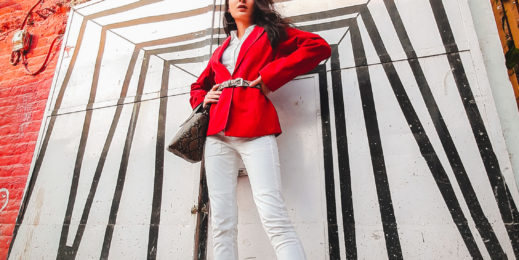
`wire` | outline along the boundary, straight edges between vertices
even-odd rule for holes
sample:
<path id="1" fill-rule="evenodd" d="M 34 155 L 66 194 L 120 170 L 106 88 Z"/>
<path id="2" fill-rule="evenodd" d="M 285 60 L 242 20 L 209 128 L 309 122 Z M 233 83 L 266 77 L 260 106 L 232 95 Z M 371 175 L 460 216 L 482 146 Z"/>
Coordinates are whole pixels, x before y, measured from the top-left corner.
<path id="1" fill-rule="evenodd" d="M 49 50 L 43 63 L 37 71 L 33 72 L 28 68 L 27 52 L 30 51 L 24 49 L 18 50 L 11 53 L 10 61 L 13 66 L 17 65 L 20 61 L 20 57 L 22 58 L 22 62 L 25 68 L 26 72 L 30 75 L 36 75 L 42 72 L 46 68 L 51 53 L 54 46 L 57 41 L 62 39 L 63 35 L 61 32 L 52 42 L 50 46 Z M 28 12 L 19 30 L 23 30 L 29 18 L 33 11 L 39 4 L 43 2 L 43 0 L 38 0 L 32 7 Z M 32 37 L 29 33 L 27 37 Z M 29 46 L 31 43 L 29 39 Z"/>
<path id="2" fill-rule="evenodd" d="M 11 54 L 10 58 L 10 62 L 13 66 L 17 65 L 20 59 L 20 51 L 13 51 Z"/>
<path id="3" fill-rule="evenodd" d="M 44 0 L 38 0 L 38 2 L 30 9 L 25 18 L 23 23 L 22 24 L 20 28 L 20 30 L 24 30 L 23 29 L 25 26 L 30 15 L 36 6 L 42 2 Z"/>
<path id="4" fill-rule="evenodd" d="M 22 55 L 23 62 L 26 72 L 31 75 L 36 75 L 43 71 L 46 67 L 52 50 L 54 45 L 59 38 L 61 40 L 63 35 L 61 34 L 56 37 L 55 38 L 51 44 L 51 45 L 47 54 L 45 60 L 41 66 L 37 71 L 33 72 L 28 68 L 28 63 L 27 58 L 25 54 Z"/>

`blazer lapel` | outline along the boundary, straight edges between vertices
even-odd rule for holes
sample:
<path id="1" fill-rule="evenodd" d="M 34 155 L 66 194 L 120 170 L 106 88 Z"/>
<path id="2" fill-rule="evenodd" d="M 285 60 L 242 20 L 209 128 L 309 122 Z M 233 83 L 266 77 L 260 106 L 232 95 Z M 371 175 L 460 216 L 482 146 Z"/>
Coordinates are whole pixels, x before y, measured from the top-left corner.
<path id="1" fill-rule="evenodd" d="M 230 38 L 232 37 L 227 37 L 227 39 L 222 43 L 221 48 L 219 48 L 217 53 L 215 53 L 214 57 L 217 59 L 212 61 L 216 64 L 215 70 L 217 70 L 221 73 L 225 73 L 229 76 L 224 78 L 231 78 L 230 72 L 228 70 L 221 62 L 221 59 L 224 51 L 228 46 L 230 42 Z"/>
<path id="2" fill-rule="evenodd" d="M 256 25 L 254 29 L 243 43 L 240 50 L 236 65 L 233 74 L 237 71 L 244 57 L 249 49 L 259 38 L 264 32 L 263 28 L 257 25 Z M 228 46 L 223 46 L 222 50 L 226 48 L 223 48 Z M 222 55 L 223 53 L 223 51 L 222 51 Z"/>

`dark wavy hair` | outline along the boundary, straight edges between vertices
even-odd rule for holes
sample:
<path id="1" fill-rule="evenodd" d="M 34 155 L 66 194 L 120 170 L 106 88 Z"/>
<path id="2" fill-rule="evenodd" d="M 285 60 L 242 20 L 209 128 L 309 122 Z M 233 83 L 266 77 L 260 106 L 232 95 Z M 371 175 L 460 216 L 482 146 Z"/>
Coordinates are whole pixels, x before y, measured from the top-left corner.
<path id="1" fill-rule="evenodd" d="M 272 48 L 276 48 L 280 42 L 286 39 L 286 27 L 290 26 L 290 21 L 287 19 L 282 17 L 275 9 L 273 5 L 273 0 L 255 0 L 254 5 L 253 20 L 256 25 L 263 27 L 267 34 L 269 40 L 271 44 Z M 227 35 L 230 35 L 230 31 L 237 30 L 236 22 L 229 11 L 229 0 L 225 0 L 225 12 L 223 19 L 224 30 Z"/>

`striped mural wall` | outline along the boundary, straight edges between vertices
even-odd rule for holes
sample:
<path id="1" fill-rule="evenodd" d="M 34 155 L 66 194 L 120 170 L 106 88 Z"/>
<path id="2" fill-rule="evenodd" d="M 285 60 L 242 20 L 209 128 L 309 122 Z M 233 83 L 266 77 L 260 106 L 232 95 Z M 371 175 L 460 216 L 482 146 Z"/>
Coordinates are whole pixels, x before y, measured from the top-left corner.
<path id="1" fill-rule="evenodd" d="M 340 1 L 284 0 L 275 5 L 298 28 L 320 34 L 332 47 L 332 56 L 312 71 L 297 78 L 270 96 L 280 115 L 283 134 L 278 137 L 285 195 L 290 213 L 309 259 L 511 259 L 519 257 L 519 214 L 516 203 L 519 196 L 466 0 L 362 0 Z M 98 0 L 77 6 L 71 13 L 31 171 L 8 258 L 105 259 L 212 259 L 203 164 L 189 164 L 165 151 L 166 144 L 190 112 L 188 100 L 190 87 L 205 66 L 213 50 L 226 38 L 221 25 L 223 0 L 177 1 L 141 0 Z M 262 231 L 245 176 L 239 180 L 240 229 L 240 259 L 274 259 L 274 253 Z"/>

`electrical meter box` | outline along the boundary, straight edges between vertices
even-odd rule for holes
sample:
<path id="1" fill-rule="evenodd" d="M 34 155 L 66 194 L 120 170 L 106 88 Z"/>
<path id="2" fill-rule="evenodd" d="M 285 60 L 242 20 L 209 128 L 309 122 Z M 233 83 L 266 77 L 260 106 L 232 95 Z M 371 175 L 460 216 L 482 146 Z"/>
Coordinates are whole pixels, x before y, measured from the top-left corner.
<path id="1" fill-rule="evenodd" d="M 18 51 L 25 51 L 29 49 L 30 41 L 30 34 L 25 30 L 18 30 L 14 33 L 12 41 L 13 45 L 13 52 Z"/>

